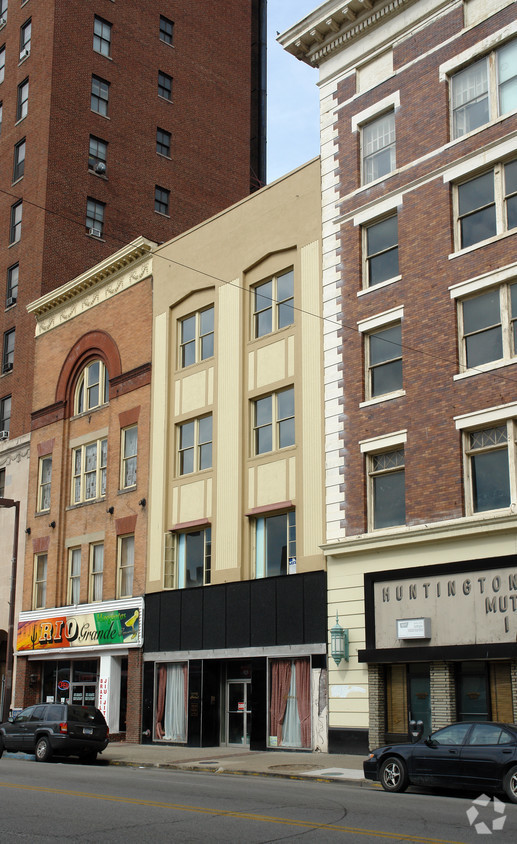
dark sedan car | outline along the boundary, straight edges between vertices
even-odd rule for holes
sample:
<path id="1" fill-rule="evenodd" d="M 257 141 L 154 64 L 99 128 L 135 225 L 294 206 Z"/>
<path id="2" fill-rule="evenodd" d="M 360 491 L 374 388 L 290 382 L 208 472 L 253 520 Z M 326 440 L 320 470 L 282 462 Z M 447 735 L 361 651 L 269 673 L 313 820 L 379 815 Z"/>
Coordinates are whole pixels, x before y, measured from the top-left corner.
<path id="1" fill-rule="evenodd" d="M 29 707 L 7 722 L 0 724 L 0 758 L 4 751 L 34 753 L 37 761 L 48 761 L 53 754 L 62 755 L 77 755 L 85 760 L 92 761 L 108 744 L 108 728 L 102 712 L 94 707 L 49 703 Z"/>
<path id="2" fill-rule="evenodd" d="M 393 744 L 374 750 L 363 764 L 365 778 L 379 781 L 385 790 L 391 792 L 402 792 L 411 784 L 418 785 L 476 789 L 494 792 L 504 792 L 510 801 L 517 803 L 517 725 L 491 722 L 460 722 L 448 726 L 415 743 Z"/>

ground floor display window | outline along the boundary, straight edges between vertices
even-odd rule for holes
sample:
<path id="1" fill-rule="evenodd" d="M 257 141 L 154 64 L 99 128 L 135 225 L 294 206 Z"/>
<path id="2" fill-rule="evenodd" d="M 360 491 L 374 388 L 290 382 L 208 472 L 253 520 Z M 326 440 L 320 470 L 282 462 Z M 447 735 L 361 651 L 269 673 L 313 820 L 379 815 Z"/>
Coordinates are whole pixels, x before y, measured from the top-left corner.
<path id="1" fill-rule="evenodd" d="M 188 681 L 187 662 L 183 663 L 164 663 L 156 665 L 156 693 L 155 736 L 157 740 L 181 742 L 187 742 L 187 711 Z"/>
<path id="2" fill-rule="evenodd" d="M 514 719 L 512 696 L 510 662 L 499 662 L 469 661 L 456 664 L 457 717 L 459 721 L 476 720 L 489 720 L 513 723 Z"/>
<path id="3" fill-rule="evenodd" d="M 64 660 L 43 662 L 43 677 L 42 698 L 43 702 L 49 702 L 70 703 L 82 706 L 98 706 L 99 659 L 87 659 L 85 660 Z"/>
<path id="4" fill-rule="evenodd" d="M 301 658 L 297 659 L 270 659 L 270 714 L 269 747 L 311 748 L 310 686 L 310 658 Z"/>

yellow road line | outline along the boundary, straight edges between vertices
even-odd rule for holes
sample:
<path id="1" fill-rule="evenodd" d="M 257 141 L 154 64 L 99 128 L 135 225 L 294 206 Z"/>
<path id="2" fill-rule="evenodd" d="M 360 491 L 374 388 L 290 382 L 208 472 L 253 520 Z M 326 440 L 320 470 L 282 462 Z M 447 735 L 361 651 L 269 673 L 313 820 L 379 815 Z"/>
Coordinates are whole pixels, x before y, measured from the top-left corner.
<path id="1" fill-rule="evenodd" d="M 406 835 L 401 833 L 366 829 L 329 824 L 319 824 L 315 822 L 305 821 L 240 812 L 227 811 L 155 801 L 59 789 L 47 787 L 0 782 L 0 788 L 6 788 L 40 792 L 58 795 L 87 798 L 111 802 L 196 813 L 217 816 L 299 827 L 310 829 L 319 829 L 357 835 L 372 836 L 384 839 L 408 842 L 418 842 L 418 844 L 462 844 L 462 842 L 411 835 Z"/>

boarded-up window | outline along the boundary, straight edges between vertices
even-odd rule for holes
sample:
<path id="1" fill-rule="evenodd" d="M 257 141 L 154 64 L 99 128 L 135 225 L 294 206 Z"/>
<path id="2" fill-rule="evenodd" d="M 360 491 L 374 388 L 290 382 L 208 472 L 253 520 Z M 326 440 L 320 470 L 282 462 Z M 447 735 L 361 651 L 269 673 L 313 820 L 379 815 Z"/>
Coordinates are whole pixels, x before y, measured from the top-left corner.
<path id="1" fill-rule="evenodd" d="M 492 716 L 492 720 L 507 723 L 513 723 L 514 719 L 512 697 L 510 662 L 495 662 L 490 664 L 490 689 Z"/>
<path id="2" fill-rule="evenodd" d="M 406 734 L 408 729 L 407 700 L 406 665 L 393 665 L 387 667 L 386 686 L 386 709 L 387 723 L 386 725 L 387 733 L 401 733 Z"/>

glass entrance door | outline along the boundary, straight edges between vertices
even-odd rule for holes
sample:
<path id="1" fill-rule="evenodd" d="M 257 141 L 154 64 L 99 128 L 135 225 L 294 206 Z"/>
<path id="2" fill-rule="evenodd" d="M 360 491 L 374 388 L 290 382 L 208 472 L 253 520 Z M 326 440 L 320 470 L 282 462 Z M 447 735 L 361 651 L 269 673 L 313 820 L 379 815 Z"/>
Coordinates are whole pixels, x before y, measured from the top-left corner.
<path id="1" fill-rule="evenodd" d="M 228 745 L 249 746 L 250 742 L 251 724 L 251 712 L 250 705 L 251 685 L 251 681 L 235 680 L 227 680 L 226 707 L 226 733 Z"/>
<path id="2" fill-rule="evenodd" d="M 82 706 L 96 706 L 96 684 L 73 683 L 72 685 L 71 704 Z"/>
<path id="3" fill-rule="evenodd" d="M 430 678 L 428 665 L 410 664 L 408 667 L 408 687 L 409 709 L 409 720 L 422 721 L 424 726 L 423 730 L 423 734 L 426 738 L 431 732 Z"/>

